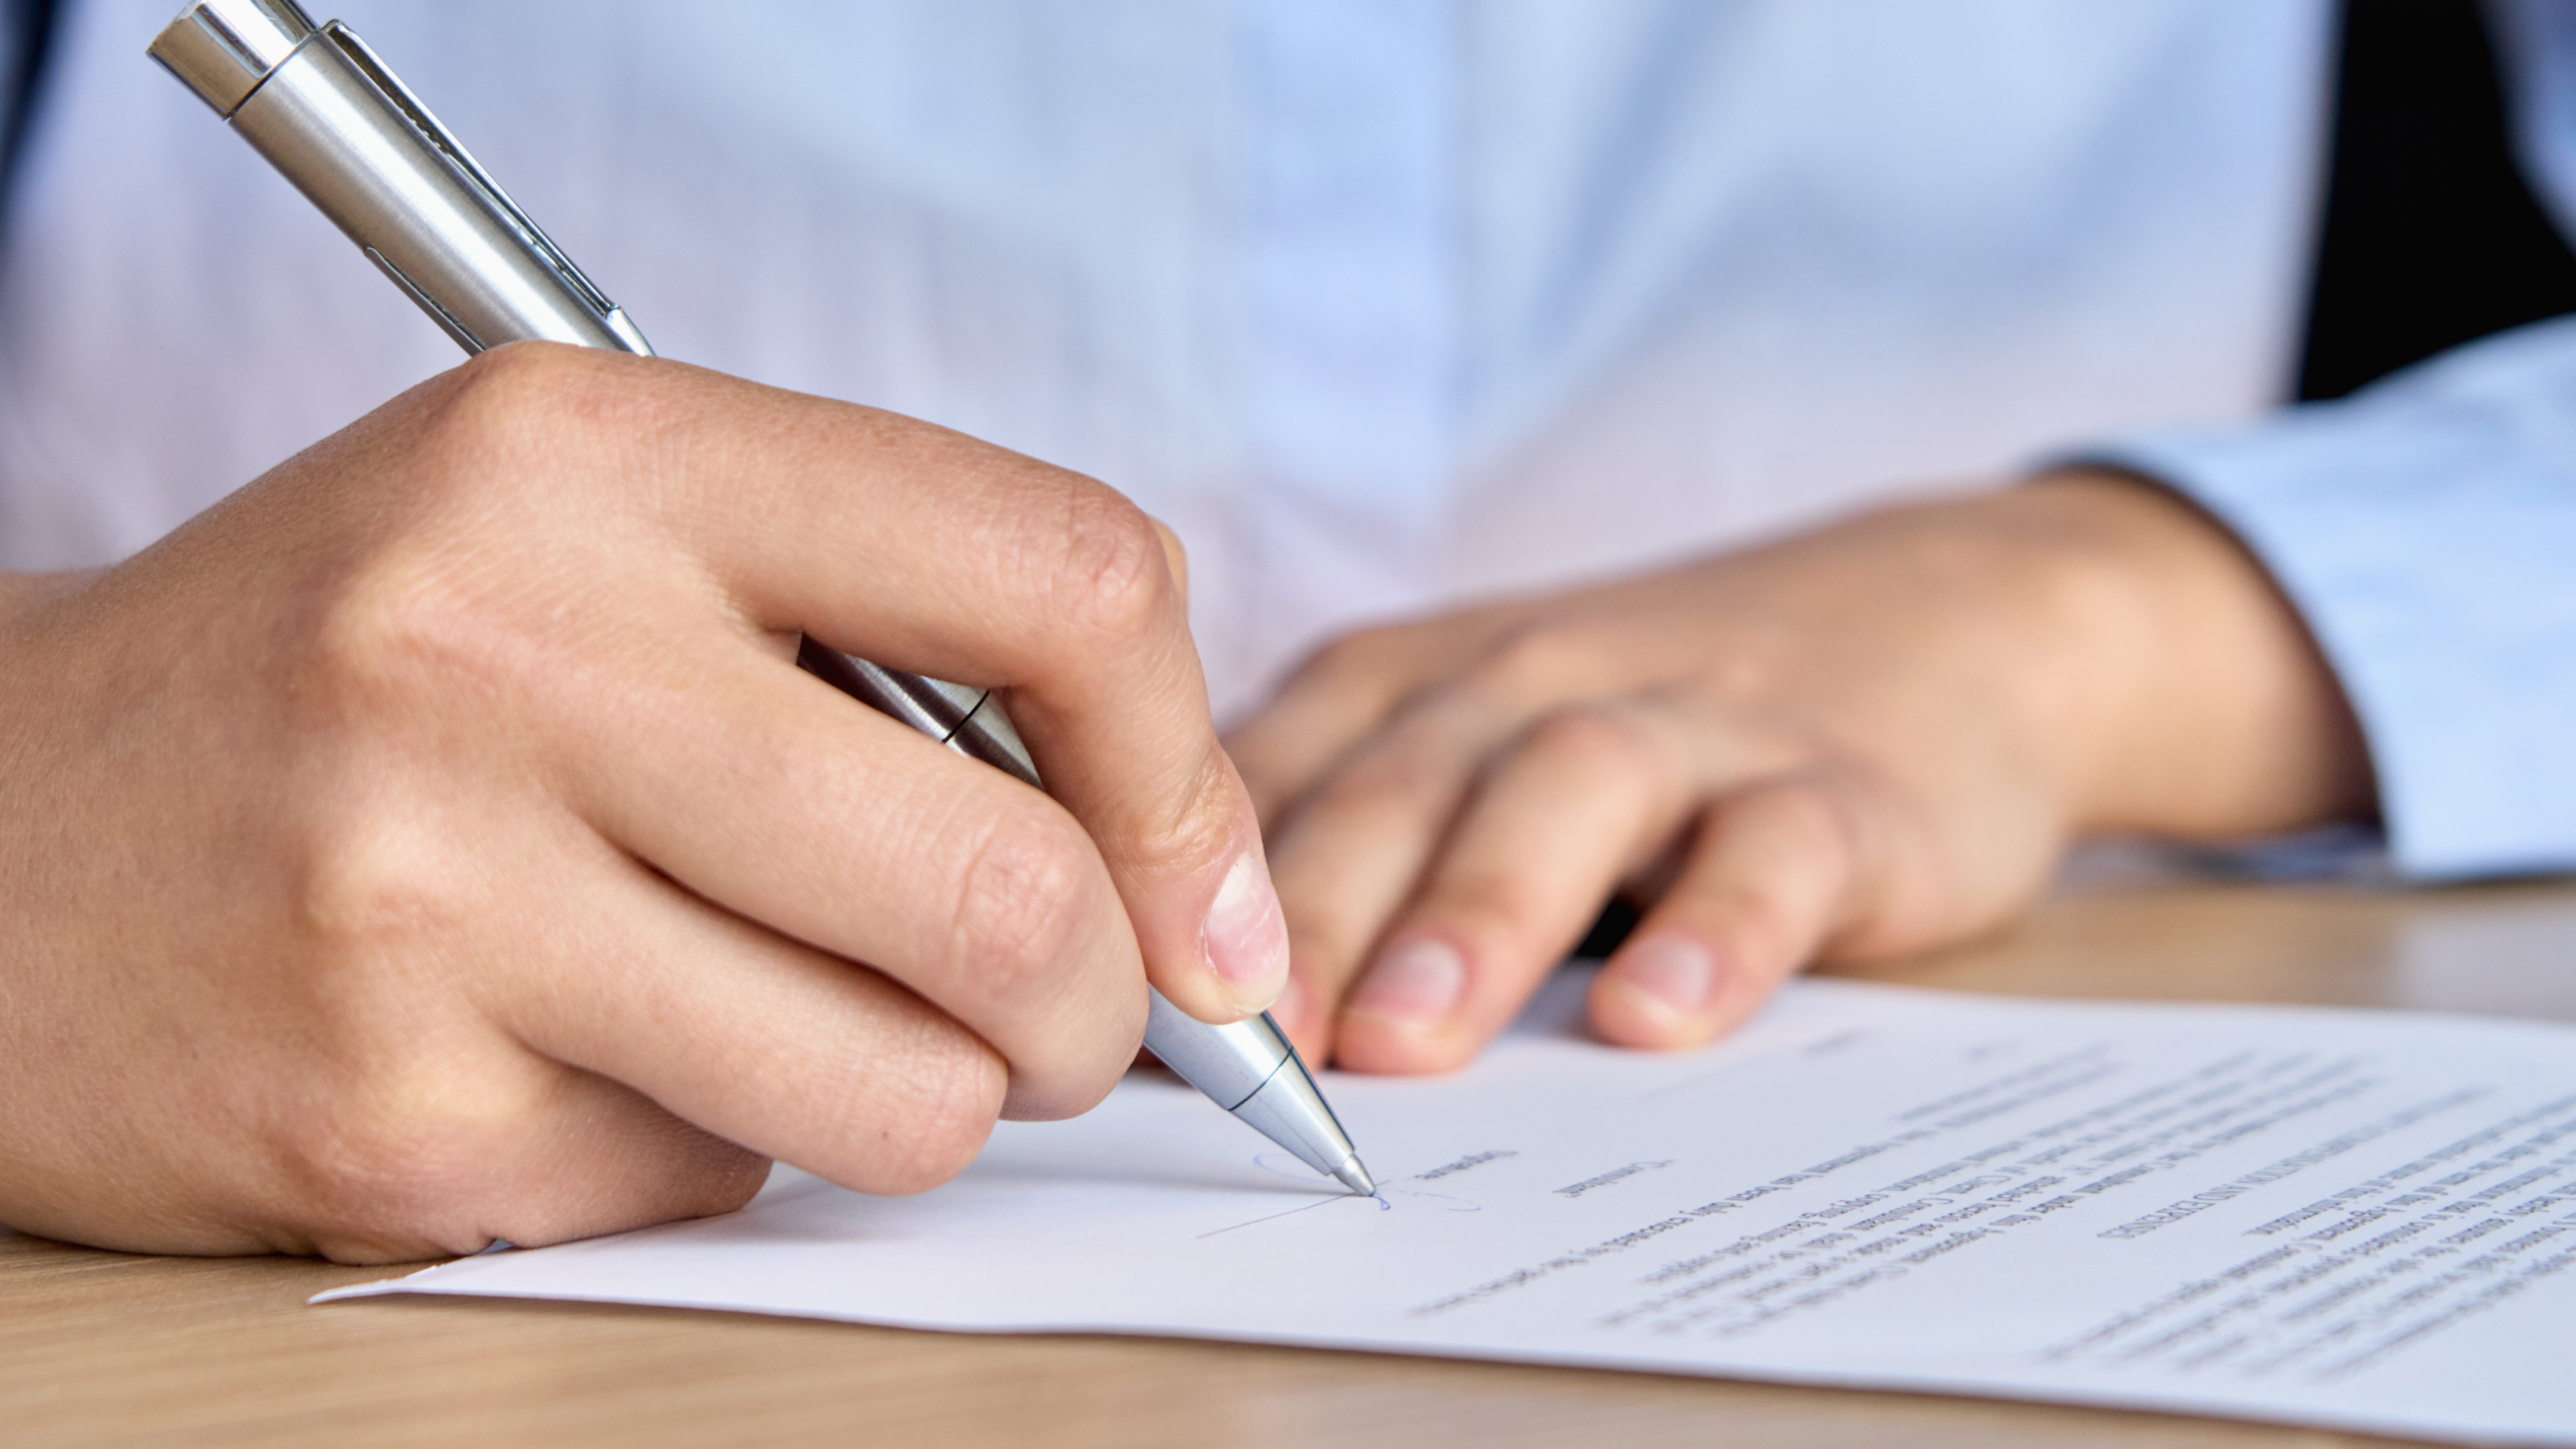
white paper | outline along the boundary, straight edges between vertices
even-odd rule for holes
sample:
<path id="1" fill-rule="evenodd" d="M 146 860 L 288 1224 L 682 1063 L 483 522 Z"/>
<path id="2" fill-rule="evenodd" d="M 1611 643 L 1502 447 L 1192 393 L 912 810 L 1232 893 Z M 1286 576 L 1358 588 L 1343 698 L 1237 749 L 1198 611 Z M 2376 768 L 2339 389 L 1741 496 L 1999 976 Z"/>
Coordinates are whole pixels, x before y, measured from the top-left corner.
<path id="1" fill-rule="evenodd" d="M 1006 1125 L 963 1177 L 916 1199 L 867 1199 L 785 1170 L 744 1213 L 543 1250 L 492 1254 L 326 1297 L 405 1292 L 588 1299 L 764 1312 L 955 1330 L 1150 1333 L 2165 1408 L 2490 1442 L 2576 1443 L 2576 1029 L 2538 1024 L 2329 1009 L 2052 1003 L 1803 981 L 1730 1044 L 1683 1056 L 1630 1054 L 1583 1041 L 1569 1025 L 1581 980 L 1569 977 L 1475 1068 L 1432 1081 L 1327 1077 L 1325 1089 L 1386 1190 L 1381 1200 L 1342 1196 L 1178 1084 L 1139 1076 L 1075 1123 Z"/>

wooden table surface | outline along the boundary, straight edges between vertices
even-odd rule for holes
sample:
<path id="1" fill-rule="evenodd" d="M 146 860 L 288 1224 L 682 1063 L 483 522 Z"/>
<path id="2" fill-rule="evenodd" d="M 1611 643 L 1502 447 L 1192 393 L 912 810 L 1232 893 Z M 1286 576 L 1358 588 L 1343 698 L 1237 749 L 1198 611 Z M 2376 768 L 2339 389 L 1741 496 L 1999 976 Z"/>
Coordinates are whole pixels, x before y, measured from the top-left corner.
<path id="1" fill-rule="evenodd" d="M 842 1441 L 875 1445 L 1354 1445 L 1978 1445 L 2364 1445 L 2362 1436 L 2133 1413 L 1180 1341 L 956 1336 L 741 1316 L 603 1306 L 409 1299 L 303 1306 L 319 1290 L 387 1276 L 387 1270 L 274 1259 L 198 1260 L 131 1257 L 0 1235 L 0 1444 L 626 1444 Z M 1847 974 L 1955 989 L 2068 996 L 2305 1001 L 2576 1019 L 2576 887 L 2549 883 L 2420 893 L 2202 885 L 2090 890 L 2060 895 L 2012 930 L 1966 948 Z"/>

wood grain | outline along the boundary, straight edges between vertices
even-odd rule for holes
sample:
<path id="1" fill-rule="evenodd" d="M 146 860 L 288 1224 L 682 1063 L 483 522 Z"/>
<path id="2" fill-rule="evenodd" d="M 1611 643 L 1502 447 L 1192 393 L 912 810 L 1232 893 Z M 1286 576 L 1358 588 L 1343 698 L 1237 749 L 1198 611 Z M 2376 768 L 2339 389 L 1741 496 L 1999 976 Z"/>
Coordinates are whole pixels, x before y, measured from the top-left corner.
<path id="1" fill-rule="evenodd" d="M 0 1441 L 11 1445 L 622 1444 L 844 1441 L 874 1445 L 1273 1446 L 1378 1443 L 1494 1449 L 1539 1444 L 1864 1446 L 2345 1446 L 2389 1442 L 2333 1433 L 2142 1414 L 1179 1341 L 943 1335 L 737 1316 L 601 1306 L 385 1299 L 306 1308 L 309 1294 L 386 1272 L 280 1259 L 197 1260 L 132 1257 L 0 1236 Z M 2576 888 L 2542 884 L 2427 893 L 2199 885 L 2095 892 L 2057 898 L 2008 931 L 1959 949 L 1837 973 L 1953 989 L 2069 996 L 2307 1001 L 2576 1018 Z"/>

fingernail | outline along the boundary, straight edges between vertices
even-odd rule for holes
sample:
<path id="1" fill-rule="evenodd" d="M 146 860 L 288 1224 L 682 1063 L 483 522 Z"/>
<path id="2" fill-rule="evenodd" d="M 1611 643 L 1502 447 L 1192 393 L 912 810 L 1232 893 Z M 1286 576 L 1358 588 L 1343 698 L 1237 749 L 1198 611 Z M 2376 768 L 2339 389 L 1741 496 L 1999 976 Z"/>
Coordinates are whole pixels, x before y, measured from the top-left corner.
<path id="1" fill-rule="evenodd" d="M 1462 956 L 1451 946 L 1433 938 L 1409 942 L 1385 954 L 1366 972 L 1349 1001 L 1348 1010 L 1424 1028 L 1440 1025 L 1453 1014 L 1466 982 L 1466 968 Z"/>
<path id="2" fill-rule="evenodd" d="M 1209 965 L 1238 1006 L 1248 1011 L 1267 1007 L 1286 983 L 1289 961 L 1288 938 L 1278 897 L 1255 852 L 1246 850 L 1230 867 L 1209 909 L 1203 928 L 1203 941 Z"/>
<path id="3" fill-rule="evenodd" d="M 1717 983 L 1717 964 L 1709 951 L 1694 940 L 1675 934 L 1659 933 L 1630 944 L 1618 964 L 1618 979 L 1682 1017 L 1694 1018 L 1706 1012 Z"/>

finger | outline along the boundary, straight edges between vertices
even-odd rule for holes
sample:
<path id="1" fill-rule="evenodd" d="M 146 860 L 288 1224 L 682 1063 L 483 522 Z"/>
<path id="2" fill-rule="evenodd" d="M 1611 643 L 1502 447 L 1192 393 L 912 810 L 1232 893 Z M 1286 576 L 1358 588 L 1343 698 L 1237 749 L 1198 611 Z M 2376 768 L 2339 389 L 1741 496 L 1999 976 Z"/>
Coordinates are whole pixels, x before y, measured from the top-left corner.
<path id="1" fill-rule="evenodd" d="M 688 897 L 629 863 L 598 870 L 530 944 L 549 969 L 513 975 L 494 987 L 488 1015 L 533 1051 L 631 1087 L 694 1128 L 866 1193 L 909 1193 L 933 1186 L 960 1171 L 981 1146 L 1004 1103 L 1007 1076 L 1000 1056 L 957 1021 L 883 975 L 801 945 Z"/>
<path id="2" fill-rule="evenodd" d="M 1826 776 L 1773 778 L 1740 788 L 1709 807 L 1678 879 L 1610 959 L 1591 987 L 1588 1009 L 1597 1032 L 1619 1045 L 1666 1048 L 1696 1045 L 1728 1032 L 1750 1017 L 1785 979 L 1810 962 L 1850 915 L 1866 874 L 1851 794 Z"/>
<path id="3" fill-rule="evenodd" d="M 621 497 L 637 497 L 733 615 L 758 634 L 801 631 L 834 648 L 896 668 L 999 690 L 1051 791 L 1092 835 L 1133 923 L 1151 977 L 1176 1004 L 1208 1020 L 1231 1020 L 1268 1002 L 1286 976 L 1286 942 L 1261 857 L 1257 821 L 1215 734 L 1177 583 L 1158 535 L 1139 509 L 1097 482 L 932 426 L 850 405 L 783 392 L 664 361 L 522 345 L 485 354 L 458 414 L 476 466 L 501 447 L 550 458 L 580 445 L 585 467 L 613 478 Z M 598 531 L 597 518 L 574 511 L 559 526 Z"/>
<path id="4" fill-rule="evenodd" d="M 1265 824 L 1274 834 L 1291 822 L 1308 794 L 1362 748 L 1368 735 L 1381 731 L 1435 691 L 1465 687 L 1516 707 L 1524 720 L 1531 711 L 1630 681 L 1617 678 L 1620 638 L 1586 626 L 1560 627 L 1542 622 L 1540 604 L 1515 601 L 1423 622 L 1369 629 L 1336 641 L 1300 665 L 1259 713 L 1230 732 L 1226 740 Z"/>
<path id="5" fill-rule="evenodd" d="M 1347 994 L 1334 1040 L 1335 1061 L 1358 1070 L 1390 1072 L 1440 1072 L 1464 1064 L 1517 1013 L 1545 974 L 1577 944 L 1620 878 L 1670 833 L 1687 808 L 1692 771 L 1669 717 L 1642 701 L 1591 704 L 1550 715 L 1523 735 L 1477 787 L 1421 890 Z"/>
<path id="6" fill-rule="evenodd" d="M 382 1138 L 412 1156 L 351 1173 L 345 1150 L 332 1162 L 336 1177 L 304 1172 L 280 1175 L 275 1225 L 261 1235 L 266 1250 L 358 1263 L 392 1263 L 479 1252 L 497 1241 L 533 1247 L 732 1211 L 746 1204 L 768 1177 L 769 1158 L 680 1120 L 643 1094 L 614 1080 L 537 1057 L 510 1044 L 465 1069 L 452 1056 L 429 1063 L 396 1109 L 412 1112 Z M 448 1106 L 452 1136 L 425 1130 L 417 1107 L 425 1099 Z M 456 1101 L 465 1082 L 472 1083 L 473 1108 Z"/>
<path id="7" fill-rule="evenodd" d="M 725 647 L 721 636 L 661 640 L 655 658 L 618 661 L 560 681 L 560 707 L 578 714 L 589 749 L 565 765 L 574 810 L 610 840 L 710 902 L 840 958 L 876 966 L 986 1041 L 1010 1065 L 1010 1110 L 1021 1116 L 1062 1116 L 1088 1108 L 1115 1081 L 1143 1031 L 1143 978 L 1129 919 L 1090 839 L 1055 802 L 852 701 L 776 657 Z"/>
<path id="8" fill-rule="evenodd" d="M 1276 834 L 1269 851 L 1292 946 L 1294 992 L 1272 1007 L 1274 1019 L 1316 1060 L 1329 1060 L 1334 1020 L 1343 991 L 1395 913 L 1413 893 L 1484 759 L 1526 723 L 1529 706 L 1492 697 L 1471 683 L 1426 695 L 1338 766 Z"/>
<path id="9" fill-rule="evenodd" d="M 1339 640 L 1299 664 L 1257 712 L 1228 731 L 1225 742 L 1263 823 L 1274 832 L 1284 826 L 1293 803 L 1364 737 L 1383 726 L 1402 700 L 1425 683 L 1437 657 L 1437 626 L 1409 626 L 1368 631 Z"/>
<path id="10" fill-rule="evenodd" d="M 872 491 L 867 517 L 847 520 L 850 531 L 904 540 L 908 573 L 872 546 L 763 577 L 767 623 L 796 626 L 834 646 L 897 667 L 997 688 L 1050 791 L 1091 834 L 1130 916 L 1149 975 L 1174 1003 L 1206 1020 L 1231 1021 L 1267 1005 L 1289 969 L 1285 929 L 1265 867 L 1257 819 L 1209 718 L 1205 682 L 1187 627 L 1183 561 L 1174 536 L 1101 484 L 949 434 L 918 442 L 932 460 Z M 860 596 L 802 588 L 810 578 L 864 581 Z M 819 535 L 842 534 L 826 514 Z"/>

